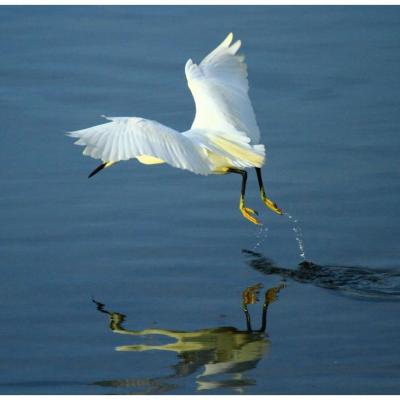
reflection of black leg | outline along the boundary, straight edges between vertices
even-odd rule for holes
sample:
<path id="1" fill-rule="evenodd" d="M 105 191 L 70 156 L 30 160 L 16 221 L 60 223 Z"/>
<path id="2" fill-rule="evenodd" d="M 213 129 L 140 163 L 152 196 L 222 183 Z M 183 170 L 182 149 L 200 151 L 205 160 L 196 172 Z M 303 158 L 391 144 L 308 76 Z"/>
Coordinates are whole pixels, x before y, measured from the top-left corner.
<path id="1" fill-rule="evenodd" d="M 244 312 L 246 318 L 246 322 L 247 330 L 248 332 L 252 332 L 251 321 L 249 312 L 246 304 L 244 303 L 243 302 L 242 308 Z"/>
<path id="2" fill-rule="evenodd" d="M 247 180 L 247 173 L 246 171 L 234 168 L 229 168 L 227 173 L 233 173 L 240 174 L 242 177 L 241 195 L 240 198 L 239 208 L 243 216 L 251 222 L 255 224 L 260 224 L 260 222 L 253 216 L 258 214 L 255 210 L 245 207 L 245 196 Z"/>
<path id="3" fill-rule="evenodd" d="M 260 330 L 257 332 L 264 332 L 266 331 L 267 323 L 267 314 L 268 308 L 270 304 L 277 300 L 277 296 L 280 290 L 284 288 L 285 286 L 282 282 L 279 286 L 268 289 L 265 293 L 265 298 L 263 306 L 262 315 L 262 321 Z"/>
<path id="4" fill-rule="evenodd" d="M 260 168 L 255 168 L 259 185 L 261 198 L 265 205 L 278 214 L 283 214 L 282 210 L 272 201 L 266 196 L 264 187 Z"/>
<path id="5" fill-rule="evenodd" d="M 261 329 L 260 327 L 259 332 L 265 332 L 266 330 L 267 319 L 267 315 L 268 303 L 266 302 L 264 302 L 262 312 L 262 320 Z"/>

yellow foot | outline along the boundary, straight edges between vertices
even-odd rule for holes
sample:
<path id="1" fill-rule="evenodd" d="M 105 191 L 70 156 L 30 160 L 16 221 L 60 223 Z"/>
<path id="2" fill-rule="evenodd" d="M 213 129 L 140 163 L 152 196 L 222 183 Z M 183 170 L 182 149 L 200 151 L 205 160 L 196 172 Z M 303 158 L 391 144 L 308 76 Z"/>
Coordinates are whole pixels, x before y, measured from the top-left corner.
<path id="1" fill-rule="evenodd" d="M 240 210 L 245 218 L 251 222 L 257 225 L 261 225 L 261 223 L 253 216 L 250 214 L 257 215 L 258 215 L 257 211 L 253 210 L 253 209 L 242 206 L 241 205 Z"/>
<path id="2" fill-rule="evenodd" d="M 278 207 L 276 203 L 267 198 L 265 194 L 261 193 L 261 196 L 262 200 L 266 206 L 270 208 L 273 211 L 280 215 L 284 214 L 283 213 L 283 211 Z"/>

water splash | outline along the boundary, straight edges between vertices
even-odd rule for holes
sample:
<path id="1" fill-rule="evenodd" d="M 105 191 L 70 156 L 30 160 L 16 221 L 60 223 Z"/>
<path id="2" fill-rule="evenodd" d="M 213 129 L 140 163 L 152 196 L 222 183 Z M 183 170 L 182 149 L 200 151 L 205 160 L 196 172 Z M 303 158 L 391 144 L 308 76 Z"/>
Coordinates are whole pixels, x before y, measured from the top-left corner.
<path id="1" fill-rule="evenodd" d="M 297 219 L 296 219 L 291 215 L 287 213 L 282 214 L 285 215 L 291 223 L 292 225 L 292 229 L 295 235 L 295 238 L 297 242 L 299 249 L 299 254 L 300 258 L 304 261 L 306 261 L 304 246 L 302 229 L 301 228 Z"/>
<path id="2" fill-rule="evenodd" d="M 268 233 L 269 229 L 263 225 L 260 225 L 259 230 L 256 237 L 257 241 L 253 248 L 253 250 L 257 250 L 264 242 L 268 236 Z"/>

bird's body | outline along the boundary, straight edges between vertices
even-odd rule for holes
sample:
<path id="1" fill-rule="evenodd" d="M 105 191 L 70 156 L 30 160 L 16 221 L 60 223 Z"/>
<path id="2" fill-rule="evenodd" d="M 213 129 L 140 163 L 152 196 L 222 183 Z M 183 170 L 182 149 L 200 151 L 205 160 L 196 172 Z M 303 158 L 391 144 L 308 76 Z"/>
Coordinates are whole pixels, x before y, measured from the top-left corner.
<path id="1" fill-rule="evenodd" d="M 83 153 L 97 159 L 101 159 L 103 163 L 92 172 L 90 177 L 102 169 L 124 160 L 135 159 L 144 164 L 157 164 L 164 163 L 202 175 L 214 174 L 239 173 L 243 178 L 240 208 L 244 216 L 255 224 L 260 222 L 252 215 L 255 211 L 244 206 L 244 198 L 247 175 L 246 168 L 256 168 L 260 186 L 261 196 L 265 204 L 281 215 L 281 210 L 265 196 L 260 170 L 265 160 L 265 149 L 263 144 L 259 144 L 260 132 L 248 94 L 247 67 L 242 56 L 237 54 L 241 44 L 240 40 L 232 44 L 232 33 L 198 65 L 190 59 L 186 62 L 185 71 L 188 85 L 193 95 L 196 106 L 196 114 L 191 128 L 184 132 L 180 132 L 154 121 L 136 117 L 106 117 L 110 122 L 89 128 L 68 133 L 77 139 L 76 144 L 85 146 Z"/>

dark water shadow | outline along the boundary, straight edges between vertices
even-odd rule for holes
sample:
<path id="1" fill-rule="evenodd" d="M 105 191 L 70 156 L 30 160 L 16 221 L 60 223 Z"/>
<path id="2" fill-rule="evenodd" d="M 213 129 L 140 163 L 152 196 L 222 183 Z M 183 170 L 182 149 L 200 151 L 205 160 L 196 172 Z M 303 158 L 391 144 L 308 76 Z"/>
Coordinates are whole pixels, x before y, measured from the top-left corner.
<path id="1" fill-rule="evenodd" d="M 387 301 L 400 301 L 400 269 L 377 269 L 355 266 L 336 266 L 334 265 L 326 266 L 315 264 L 309 261 L 304 261 L 299 264 L 297 270 L 279 266 L 272 260 L 260 253 L 248 250 L 241 251 L 249 257 L 248 263 L 250 267 L 266 275 L 278 275 L 284 279 L 290 279 L 302 283 L 309 283 L 323 288 L 340 291 L 341 293 L 360 298 L 373 299 Z"/>
<path id="2" fill-rule="evenodd" d="M 118 312 L 107 310 L 105 305 L 93 299 L 99 312 L 108 315 L 109 328 L 113 333 L 142 337 L 147 343 L 149 339 L 156 341 L 156 336 L 174 340 L 170 343 L 149 345 L 140 343 L 115 347 L 117 351 L 132 352 L 154 351 L 155 350 L 176 352 L 178 362 L 171 366 L 173 372 L 165 376 L 145 379 L 123 379 L 100 381 L 92 383 L 103 387 L 126 388 L 133 394 L 159 394 L 169 392 L 180 386 L 172 380 L 184 378 L 193 374 L 198 373 L 195 377 L 196 387 L 198 391 L 222 388 L 231 388 L 238 393 L 242 393 L 245 387 L 256 385 L 256 380 L 245 377 L 246 372 L 255 368 L 260 360 L 267 354 L 271 342 L 268 338 L 267 329 L 267 317 L 270 304 L 276 301 L 279 291 L 284 288 L 283 284 L 265 290 L 261 314 L 261 325 L 258 330 L 253 328 L 248 305 L 258 303 L 261 283 L 246 288 L 242 293 L 242 308 L 245 318 L 246 329 L 242 330 L 235 327 L 225 326 L 188 331 L 182 331 L 167 329 L 152 328 L 141 330 L 134 330 L 124 327 L 127 316 Z"/>

